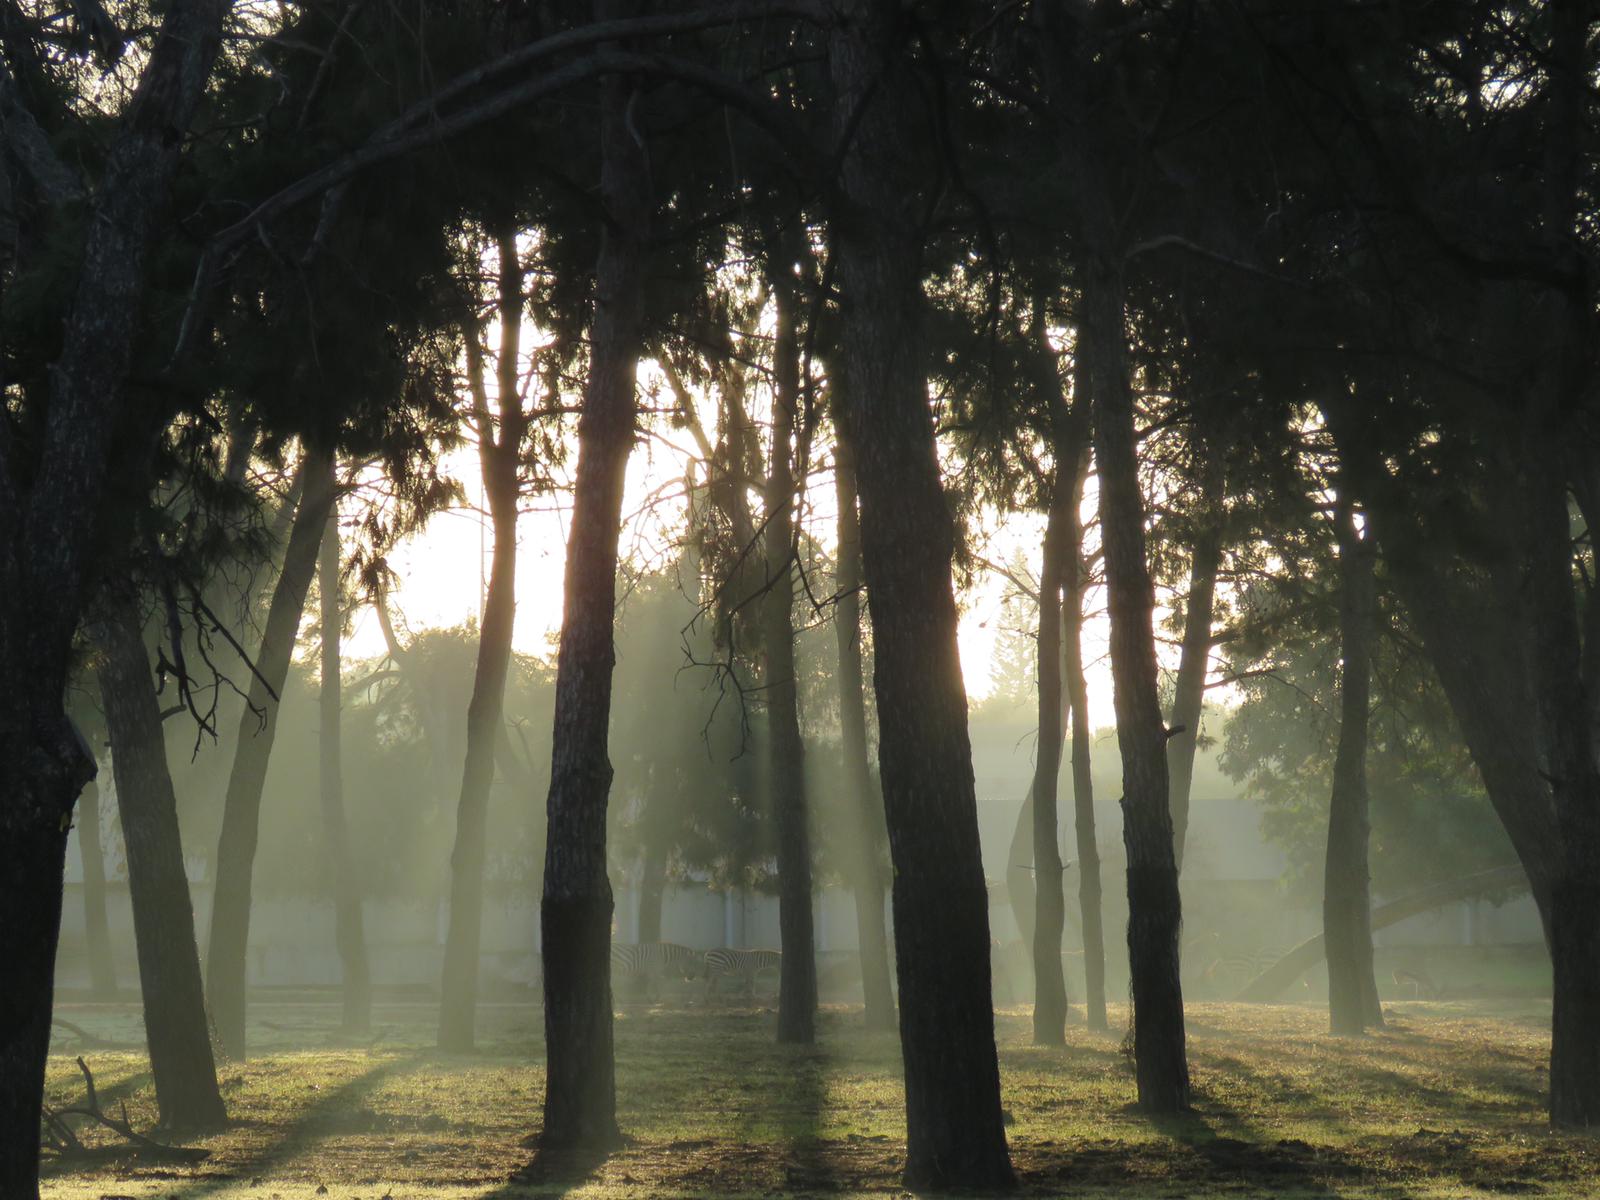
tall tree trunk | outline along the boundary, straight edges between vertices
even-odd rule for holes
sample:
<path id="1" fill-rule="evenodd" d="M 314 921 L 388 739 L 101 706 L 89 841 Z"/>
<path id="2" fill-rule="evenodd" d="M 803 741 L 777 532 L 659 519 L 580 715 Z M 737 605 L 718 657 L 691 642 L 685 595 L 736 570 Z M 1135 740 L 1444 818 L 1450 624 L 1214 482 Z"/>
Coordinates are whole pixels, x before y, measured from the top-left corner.
<path id="1" fill-rule="evenodd" d="M 1202 476 L 1201 525 L 1191 548 L 1191 566 L 1179 665 L 1177 673 L 1167 749 L 1175 860 L 1181 872 L 1189 821 L 1192 782 L 1212 641 L 1216 581 L 1222 554 L 1221 516 L 1226 480 L 1219 448 L 1201 434 Z"/>
<path id="2" fill-rule="evenodd" d="M 579 429 L 579 458 L 565 574 L 565 607 L 558 659 L 542 912 L 547 1076 L 543 1137 L 545 1146 L 613 1146 L 621 1139 L 615 1116 L 613 1018 L 609 976 L 609 941 L 613 902 L 606 861 L 606 812 L 613 773 L 608 754 L 608 729 L 614 660 L 615 575 L 626 465 L 634 438 L 637 361 L 643 345 L 645 271 L 651 210 L 648 161 L 628 109 L 637 94 L 628 80 L 610 76 L 601 85 L 601 197 L 610 218 L 602 231 L 588 377 Z M 596 0 L 597 19 L 624 16 L 633 8 L 627 0 Z"/>
<path id="3" fill-rule="evenodd" d="M 48 418 L 30 440 L 27 464 L 12 439 L 0 433 L 0 764 L 0 923 L 0 963 L 5 963 L 6 985 L 0 989 L 0 1197 L 31 1200 L 38 1195 L 39 1134 L 71 812 L 83 787 L 96 774 L 92 755 L 65 715 L 64 696 L 76 632 L 95 582 L 112 457 L 120 444 L 144 445 L 152 434 L 140 406 L 127 405 L 124 386 L 143 312 L 147 250 L 170 199 L 170 186 L 192 117 L 207 84 L 228 5 L 221 0 L 180 0 L 167 6 L 130 102 L 121 108 L 85 218 L 75 226 L 85 231 L 74 296 L 62 330 L 62 349 L 50 372 Z"/>
<path id="4" fill-rule="evenodd" d="M 1366 771 L 1372 642 L 1375 633 L 1376 597 L 1370 544 L 1357 532 L 1349 496 L 1340 494 L 1334 517 L 1339 556 L 1341 655 L 1339 742 L 1334 767 L 1326 854 L 1323 920 L 1329 984 L 1330 1028 L 1334 1034 L 1353 1035 L 1384 1023 L 1374 973 L 1368 856 L 1370 836 Z"/>
<path id="5" fill-rule="evenodd" d="M 1035 830 L 1034 819 L 1035 795 L 1031 779 L 1028 789 L 1019 807 L 1007 853 L 1006 878 L 1007 894 L 1021 942 L 1029 951 L 1030 970 L 1037 913 L 1037 897 L 1033 867 Z"/>
<path id="6" fill-rule="evenodd" d="M 854 453 L 842 421 L 835 419 L 835 482 L 838 513 L 837 585 L 839 596 L 835 610 L 842 749 L 851 811 L 856 823 L 848 844 L 850 877 L 855 909 L 866 1026 L 873 1031 L 893 1031 L 897 1020 L 888 959 L 883 862 L 886 835 L 882 805 L 877 801 L 868 759 L 862 661 L 860 596 L 861 584 L 860 540 Z"/>
<path id="7" fill-rule="evenodd" d="M 438 1047 L 457 1054 L 473 1049 L 480 952 L 489 793 L 493 784 L 496 746 L 502 734 L 503 703 L 514 632 L 518 502 L 519 498 L 518 463 L 527 420 L 520 396 L 520 333 L 523 310 L 523 280 L 514 226 L 497 233 L 500 262 L 500 342 L 497 360 L 498 433 L 491 422 L 475 322 L 466 331 L 471 386 L 479 435 L 481 468 L 494 528 L 494 548 L 467 724 L 467 747 L 457 815 L 456 838 L 451 860 L 451 900 L 441 988 Z"/>
<path id="8" fill-rule="evenodd" d="M 1061 593 L 1067 505 L 1071 503 L 1071 466 L 1058 460 L 1044 541 L 1039 590 L 1037 651 L 1038 729 L 1035 771 L 1032 786 L 1032 805 L 1035 917 L 1031 950 L 1034 979 L 1033 1039 L 1036 1045 L 1064 1045 L 1068 1004 L 1061 953 L 1065 913 L 1063 866 L 1059 849 L 1057 800 L 1062 744 L 1062 626 Z"/>
<path id="9" fill-rule="evenodd" d="M 353 1033 L 369 1029 L 371 1009 L 371 979 L 364 934 L 363 890 L 351 849 L 344 802 L 342 770 L 342 710 L 341 649 L 343 618 L 340 581 L 340 539 L 336 504 L 331 505 L 318 566 L 321 597 L 321 656 L 319 764 L 321 807 L 335 909 L 335 942 L 342 969 L 342 1028 Z"/>
<path id="10" fill-rule="evenodd" d="M 879 761 L 894 872 L 893 897 L 908 1135 L 905 1181 L 910 1188 L 1000 1190 L 1015 1186 L 1002 1120 L 991 994 L 987 892 L 979 848 L 975 791 L 950 568 L 955 533 L 941 485 L 923 358 L 920 224 L 924 165 L 913 156 L 924 135 L 915 125 L 922 101 L 903 40 L 910 34 L 895 0 L 852 0 L 829 32 L 829 65 L 835 89 L 843 193 L 835 219 L 835 250 L 842 301 L 841 364 L 859 470 L 863 561 L 872 623 L 880 738 Z"/>
<path id="11" fill-rule="evenodd" d="M 83 877 L 83 896 L 86 944 L 92 995 L 97 999 L 114 999 L 117 993 L 117 980 L 111 952 L 106 909 L 106 884 L 98 781 L 92 779 L 80 794 L 76 824 L 79 831 L 79 846 Z"/>
<path id="12" fill-rule="evenodd" d="M 218 1129 L 226 1122 L 209 1035 L 188 882 L 153 673 L 138 617 L 130 600 L 109 600 L 108 611 L 96 630 L 102 656 L 98 677 L 112 749 L 112 764 L 125 846 L 147 1041 L 162 1126 L 191 1131 Z"/>
<path id="13" fill-rule="evenodd" d="M 238 1060 L 246 1055 L 247 959 L 253 871 L 263 790 L 277 726 L 278 703 L 288 672 L 333 499 L 331 450 L 309 450 L 300 466 L 307 478 L 269 608 L 262 641 L 248 691 L 248 703 L 240 721 L 218 843 L 217 866 L 208 943 L 206 986 L 208 1002 L 222 1053 Z"/>
<path id="14" fill-rule="evenodd" d="M 1533 613 L 1533 676 L 1538 689 L 1543 756 L 1554 804 L 1560 854 L 1553 877 L 1549 934 L 1554 979 L 1551 1063 L 1551 1121 L 1559 1127 L 1591 1129 L 1600 1125 L 1600 919 L 1600 770 L 1584 685 L 1582 641 L 1574 587 L 1567 471 L 1556 469 L 1577 462 L 1579 475 L 1589 469 L 1590 450 L 1574 451 L 1584 435 L 1573 420 L 1592 393 L 1595 286 L 1579 249 L 1580 180 L 1585 162 L 1585 113 L 1594 66 L 1589 40 L 1593 4 L 1567 3 L 1550 6 L 1548 114 L 1543 149 L 1544 199 L 1541 230 L 1550 259 L 1572 269 L 1577 280 L 1552 293 L 1552 343 L 1542 360 L 1544 371 L 1522 429 L 1525 440 L 1521 476 L 1529 566 L 1525 589 Z"/>
<path id="15" fill-rule="evenodd" d="M 1046 312 L 1049 290 L 1042 284 L 1035 289 L 1031 332 L 1039 391 L 1049 413 L 1053 460 L 1053 480 L 1041 561 L 1037 650 L 1038 704 L 1038 752 L 1031 795 L 1033 832 L 1031 859 L 1034 865 L 1035 917 L 1031 933 L 1035 984 L 1034 1035 L 1035 1044 L 1064 1044 L 1068 1001 L 1061 958 L 1061 941 L 1065 918 L 1063 867 L 1058 842 L 1058 789 L 1064 733 L 1064 676 L 1068 664 L 1064 644 L 1063 590 L 1081 549 L 1069 536 L 1079 523 L 1081 501 L 1082 443 L 1081 423 L 1069 407 L 1062 384 L 1058 358 L 1050 342 Z"/>
<path id="16" fill-rule="evenodd" d="M 0 708 L 0 762 L 27 764 L 32 770 L 16 770 L 0 786 L 0 850 L 6 868 L 0 871 L 0 961 L 6 963 L 6 986 L 0 988 L 0 1196 L 36 1199 L 40 1122 L 53 999 L 53 973 L 62 912 L 63 878 L 72 805 L 93 772 L 93 759 L 60 712 L 58 690 L 56 708 L 62 722 L 52 758 L 29 765 L 28 756 L 39 754 L 36 739 L 26 735 L 33 707 L 21 693 Z"/>
<path id="17" fill-rule="evenodd" d="M 1063 593 L 1063 657 L 1071 727 L 1071 766 L 1073 783 L 1075 838 L 1079 870 L 1079 898 L 1084 955 L 1086 1022 L 1091 1031 L 1107 1030 L 1101 870 L 1095 817 L 1091 759 L 1092 749 L 1082 648 L 1083 610 L 1086 587 L 1081 512 L 1088 472 L 1088 448 L 1078 450 L 1072 503 L 1067 513 L 1066 560 Z"/>
<path id="18" fill-rule="evenodd" d="M 1109 223 L 1097 218 L 1084 279 L 1080 353 L 1088 354 L 1111 631 L 1110 645 L 1118 735 L 1124 774 L 1123 821 L 1127 861 L 1128 927 L 1138 1104 L 1147 1113 L 1173 1113 L 1189 1107 L 1189 1085 L 1179 961 L 1181 906 L 1169 808 L 1165 731 L 1157 691 L 1157 665 L 1152 624 L 1153 591 L 1146 559 L 1143 500 L 1139 483 L 1132 396 L 1127 368 L 1122 280 L 1108 243 Z"/>
<path id="19" fill-rule="evenodd" d="M 805 798 L 804 750 L 799 721 L 792 613 L 793 599 L 794 482 L 792 459 L 799 400 L 799 352 L 794 278 L 788 256 L 783 254 L 771 279 L 776 308 L 772 433 L 765 501 L 764 556 L 769 584 L 763 602 L 764 683 L 769 716 L 768 787 L 776 824 L 780 932 L 782 952 L 777 1039 L 781 1043 L 810 1044 L 815 1040 L 817 989 L 812 903 L 812 873 Z"/>
<path id="20" fill-rule="evenodd" d="M 1581 676 L 1581 641 L 1573 580 L 1571 527 L 1565 476 L 1553 468 L 1564 452 L 1556 431 L 1542 429 L 1529 437 L 1539 444 L 1525 455 L 1523 487 L 1526 497 L 1529 573 L 1525 587 L 1532 607 L 1533 675 L 1538 691 L 1538 710 L 1561 851 L 1553 865 L 1549 925 L 1553 980 L 1550 1115 L 1554 1126 L 1589 1130 L 1600 1125 L 1600 920 L 1600 777 Z"/>

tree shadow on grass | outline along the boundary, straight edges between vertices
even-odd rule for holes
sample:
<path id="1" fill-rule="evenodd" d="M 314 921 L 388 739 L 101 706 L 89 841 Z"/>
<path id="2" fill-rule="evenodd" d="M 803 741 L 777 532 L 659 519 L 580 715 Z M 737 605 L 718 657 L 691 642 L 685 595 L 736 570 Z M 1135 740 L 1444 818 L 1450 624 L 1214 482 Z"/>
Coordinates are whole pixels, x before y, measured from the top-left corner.
<path id="1" fill-rule="evenodd" d="M 235 1185 L 242 1178 L 258 1177 L 304 1154 L 308 1148 L 327 1138 L 354 1131 L 351 1122 L 372 1119 L 372 1111 L 361 1103 L 389 1078 L 415 1065 L 421 1055 L 415 1053 L 390 1059 L 321 1094 L 318 1099 L 282 1129 L 279 1136 L 242 1158 L 206 1164 L 220 1169 L 208 1170 L 202 1176 L 173 1182 L 161 1190 L 173 1200 L 195 1200 Z"/>
<path id="2" fill-rule="evenodd" d="M 539 1145 L 528 1163 L 515 1171 L 505 1183 L 482 1196 L 479 1200 L 506 1200 L 531 1196 L 560 1198 L 592 1182 L 617 1149 L 604 1147 L 587 1147 L 547 1149 Z"/>
<path id="3" fill-rule="evenodd" d="M 1178 1114 L 1143 1114 L 1132 1104 L 1123 1111 L 1162 1136 L 1154 1141 L 1135 1136 L 1016 1146 L 1013 1158 L 1025 1191 L 1039 1193 L 1178 1195 L 1247 1191 L 1264 1195 L 1330 1199 L 1342 1193 L 1340 1188 L 1363 1174 L 1364 1167 L 1345 1149 L 1276 1136 L 1236 1111 L 1197 1090 L 1194 1109 Z"/>

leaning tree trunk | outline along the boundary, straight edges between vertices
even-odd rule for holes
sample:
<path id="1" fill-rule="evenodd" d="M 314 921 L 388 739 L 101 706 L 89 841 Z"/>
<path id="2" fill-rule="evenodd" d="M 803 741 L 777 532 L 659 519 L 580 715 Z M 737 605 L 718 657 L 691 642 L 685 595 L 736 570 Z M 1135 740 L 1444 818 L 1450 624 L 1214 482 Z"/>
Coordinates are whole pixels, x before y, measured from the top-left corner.
<path id="1" fill-rule="evenodd" d="M 1064 1045 L 1068 1004 L 1061 952 L 1065 913 L 1063 866 L 1058 843 L 1058 785 L 1062 745 L 1062 624 L 1061 593 L 1066 517 L 1065 510 L 1071 501 L 1071 466 L 1058 460 L 1044 543 L 1039 589 L 1037 655 L 1038 697 L 1038 728 L 1035 772 L 1032 787 L 1032 806 L 1035 915 L 1031 949 L 1034 979 L 1033 1039 L 1036 1045 Z"/>
<path id="2" fill-rule="evenodd" d="M 473 1048 L 480 954 L 489 795 L 493 783 L 496 747 L 502 732 L 503 705 L 514 631 L 519 482 L 518 468 L 526 420 L 520 397 L 520 331 L 523 312 L 522 269 L 512 227 L 498 232 L 500 263 L 500 342 L 496 367 L 500 421 L 497 433 L 490 419 L 475 324 L 467 330 L 469 370 L 479 437 L 482 475 L 494 527 L 494 549 L 467 722 L 467 746 L 457 814 L 456 838 L 451 860 L 451 896 L 441 989 L 438 1047 L 449 1052 L 467 1052 Z"/>
<path id="3" fill-rule="evenodd" d="M 321 597 L 321 648 L 319 778 L 324 833 L 335 908 L 335 942 L 342 969 L 342 1028 L 353 1033 L 369 1029 L 371 1010 L 371 979 L 363 926 L 363 890 L 351 849 L 343 794 L 341 642 L 344 615 L 341 607 L 339 527 L 336 506 L 330 506 L 327 528 L 322 541 L 318 568 Z"/>
<path id="4" fill-rule="evenodd" d="M 873 635 L 881 776 L 894 870 L 893 903 L 907 1110 L 907 1187 L 997 1191 L 1015 1186 L 1003 1128 L 991 993 L 987 891 L 980 854 L 976 802 L 951 574 L 954 529 L 941 484 L 923 357 L 920 224 L 924 165 L 915 158 L 922 93 L 910 72 L 899 5 L 892 0 L 854 0 L 830 31 L 828 49 L 840 140 L 842 193 L 834 217 L 835 253 L 842 304 L 841 365 L 858 465 L 863 557 Z"/>
<path id="5" fill-rule="evenodd" d="M 1111 261 L 1109 241 L 1098 240 L 1087 256 L 1083 293 L 1084 316 L 1079 351 L 1089 356 L 1096 458 L 1099 466 L 1101 524 L 1111 625 L 1110 645 L 1118 735 L 1124 774 L 1123 821 L 1127 861 L 1128 929 L 1138 1104 L 1147 1113 L 1172 1113 L 1188 1108 L 1189 1086 L 1179 962 L 1181 907 L 1168 798 L 1166 738 L 1157 691 L 1157 665 L 1152 624 L 1153 592 L 1146 559 L 1143 499 L 1139 484 L 1133 405 L 1126 358 L 1123 293 L 1119 265 Z M 1100 239 L 1109 239 L 1109 223 L 1092 221 Z"/>
<path id="6" fill-rule="evenodd" d="M 148 1049 L 162 1126 L 189 1131 L 211 1130 L 223 1127 L 227 1117 L 216 1077 L 173 786 L 168 765 L 155 682 L 138 615 L 129 599 L 108 601 L 108 612 L 96 631 L 102 658 L 98 676 L 112 750 L 112 765 L 124 839 Z"/>
<path id="7" fill-rule="evenodd" d="M 1222 544 L 1221 520 L 1225 477 L 1219 447 L 1207 441 L 1202 447 L 1202 495 L 1199 518 L 1202 523 L 1191 548 L 1191 566 L 1178 671 L 1176 676 L 1170 734 L 1167 749 L 1175 860 L 1181 872 L 1189 822 L 1192 781 L 1211 650 L 1216 582 L 1221 560 Z"/>
<path id="8" fill-rule="evenodd" d="M 769 713 L 768 786 L 776 827 L 781 963 L 777 1041 L 810 1045 L 815 1039 L 817 988 L 812 905 L 812 873 L 805 798 L 804 750 L 799 721 L 793 622 L 794 481 L 792 459 L 799 400 L 799 352 L 794 281 L 789 262 L 781 259 L 772 279 L 776 309 L 772 434 L 765 502 L 764 556 L 769 585 L 762 604 L 765 692 Z"/>
<path id="9" fill-rule="evenodd" d="M 207 996 L 221 1051 L 230 1058 L 242 1059 L 246 1054 L 247 959 L 253 871 L 263 790 L 277 726 L 278 703 L 288 672 L 333 498 L 331 451 L 310 450 L 300 468 L 308 476 L 269 609 L 262 641 L 248 691 L 248 702 L 241 718 L 219 835 L 206 976 Z"/>
<path id="10" fill-rule="evenodd" d="M 869 764 L 863 682 L 860 599 L 861 583 L 860 541 L 854 452 L 840 420 L 836 420 L 834 465 L 838 515 L 837 582 L 838 598 L 835 609 L 842 750 L 851 812 L 856 822 L 848 842 L 848 865 L 855 907 L 866 1026 L 871 1030 L 888 1031 L 896 1028 L 896 1012 L 890 974 L 886 928 L 885 883 L 882 865 L 886 837 L 882 806 L 877 803 Z"/>
<path id="11" fill-rule="evenodd" d="M 129 431 L 134 445 L 144 445 L 155 433 L 125 408 L 124 387 L 144 307 L 146 256 L 159 219 L 170 201 L 171 181 L 218 48 L 227 4 L 219 0 L 178 0 L 162 9 L 161 25 L 130 99 L 106 133 L 102 170 L 87 201 L 74 194 L 60 201 L 88 209 L 70 227 L 84 230 L 81 253 L 65 252 L 78 274 L 57 357 L 49 372 L 49 418 L 29 433 L 26 463 L 14 439 L 0 435 L 0 764 L 0 959 L 6 974 L 0 993 L 0 1197 L 30 1200 L 38 1195 L 39 1137 L 71 812 L 84 785 L 95 776 L 94 758 L 64 712 L 64 698 L 76 632 L 95 582 L 111 461 Z"/>
<path id="12" fill-rule="evenodd" d="M 606 811 L 613 772 L 607 752 L 614 656 L 615 578 L 626 466 L 634 435 L 637 361 L 643 345 L 645 269 L 651 209 L 648 162 L 628 109 L 637 94 L 627 80 L 611 76 L 601 86 L 601 195 L 609 219 L 602 230 L 588 377 L 579 427 L 579 455 L 565 576 L 565 607 L 558 659 L 542 911 L 547 1078 L 542 1141 L 548 1147 L 608 1147 L 618 1143 L 609 954 L 613 901 L 606 862 Z M 627 0 L 596 0 L 598 19 L 627 15 Z"/>
<path id="13" fill-rule="evenodd" d="M 1372 643 L 1375 631 L 1376 599 L 1370 543 L 1357 532 L 1349 497 L 1340 495 L 1334 517 L 1339 556 L 1341 658 L 1339 740 L 1334 767 L 1326 853 L 1323 918 L 1328 971 L 1330 1028 L 1334 1034 L 1354 1035 L 1384 1023 L 1374 973 L 1370 899 L 1368 791 L 1366 773 Z"/>
<path id="14" fill-rule="evenodd" d="M 1375 932 L 1418 915 L 1482 896 L 1503 896 L 1527 890 L 1529 883 L 1525 869 L 1519 864 L 1495 868 L 1430 885 L 1418 891 L 1385 903 L 1373 909 L 1369 917 L 1369 928 Z M 1232 1003 L 1269 1003 L 1275 1000 L 1309 969 L 1325 957 L 1325 935 L 1318 934 L 1288 951 L 1232 996 Z"/>
<path id="15" fill-rule="evenodd" d="M 91 780 L 79 796 L 76 826 L 79 832 L 79 846 L 83 877 L 83 896 L 86 944 L 92 997 L 102 1000 L 114 999 L 117 993 L 117 980 L 111 952 L 106 909 L 106 887 L 99 787 L 97 780 Z"/>

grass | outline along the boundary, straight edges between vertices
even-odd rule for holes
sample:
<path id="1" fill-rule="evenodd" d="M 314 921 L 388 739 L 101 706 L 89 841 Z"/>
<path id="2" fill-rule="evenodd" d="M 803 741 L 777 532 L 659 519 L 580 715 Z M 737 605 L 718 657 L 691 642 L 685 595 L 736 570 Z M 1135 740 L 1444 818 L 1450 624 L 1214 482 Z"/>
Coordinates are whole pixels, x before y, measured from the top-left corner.
<path id="1" fill-rule="evenodd" d="M 860 1030 L 858 1011 L 825 1009 L 817 1048 L 773 1045 L 771 1011 L 737 1004 L 623 1006 L 617 1024 L 619 1116 L 632 1144 L 602 1163 L 536 1163 L 526 1140 L 538 1123 L 543 1084 L 540 1013 L 535 1006 L 489 1005 L 480 1021 L 482 1054 L 446 1057 L 431 1050 L 432 1012 L 424 1005 L 381 1005 L 371 1042 L 340 1042 L 334 1005 L 288 1000 L 253 1008 L 256 1058 L 222 1069 L 232 1127 L 200 1142 L 212 1156 L 197 1167 L 156 1166 L 121 1157 L 81 1172 L 52 1165 L 44 1192 L 51 1199 L 342 1200 L 574 1197 L 897 1195 L 905 1144 L 897 1041 Z M 1120 1051 L 1121 1038 L 1071 1027 L 1066 1049 L 1032 1047 L 1026 1008 L 997 1013 L 1008 1135 L 1026 1195 L 1455 1197 L 1519 1194 L 1574 1198 L 1600 1194 L 1600 1140 L 1549 1133 L 1543 1118 L 1549 1010 L 1529 1001 L 1516 1010 L 1474 1003 L 1396 1005 L 1389 1030 L 1357 1041 L 1328 1037 L 1323 1012 L 1310 1007 L 1195 1004 L 1188 1015 L 1196 1111 L 1178 1120 L 1151 1121 L 1133 1112 L 1131 1067 Z M 125 1102 L 137 1128 L 155 1121 L 154 1096 L 142 1053 L 97 1050 L 86 1053 L 107 1105 Z M 62 1014 L 102 1038 L 137 1041 L 135 1011 L 79 1005 Z M 82 1096 L 70 1044 L 51 1063 L 49 1089 L 59 1102 Z"/>

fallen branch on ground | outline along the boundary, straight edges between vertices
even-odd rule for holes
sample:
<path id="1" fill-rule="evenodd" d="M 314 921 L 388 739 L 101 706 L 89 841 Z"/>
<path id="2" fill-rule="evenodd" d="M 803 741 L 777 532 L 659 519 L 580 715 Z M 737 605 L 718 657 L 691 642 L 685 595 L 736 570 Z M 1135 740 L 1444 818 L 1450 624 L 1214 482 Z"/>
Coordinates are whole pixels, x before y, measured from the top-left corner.
<path id="1" fill-rule="evenodd" d="M 160 1142 L 134 1130 L 123 1104 L 120 1118 L 107 1115 L 102 1111 L 92 1074 L 83 1057 L 79 1056 L 76 1062 L 85 1079 L 87 1096 L 86 1107 L 53 1108 L 47 1104 L 43 1107 L 41 1137 L 41 1146 L 63 1158 L 86 1158 L 105 1154 L 107 1148 L 86 1146 L 68 1122 L 67 1117 L 82 1117 L 93 1121 L 117 1134 L 130 1144 L 133 1153 L 153 1161 L 193 1163 L 208 1159 L 210 1150 L 176 1146 Z"/>

